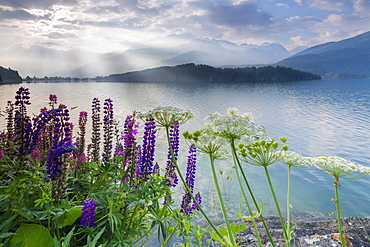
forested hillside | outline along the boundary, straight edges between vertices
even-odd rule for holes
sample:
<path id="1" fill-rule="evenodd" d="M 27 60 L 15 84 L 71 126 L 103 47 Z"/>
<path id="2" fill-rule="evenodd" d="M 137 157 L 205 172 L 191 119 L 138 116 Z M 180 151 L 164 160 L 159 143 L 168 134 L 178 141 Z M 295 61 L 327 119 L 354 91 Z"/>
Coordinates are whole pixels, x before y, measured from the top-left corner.
<path id="1" fill-rule="evenodd" d="M 174 66 L 168 66 L 127 73 L 110 75 L 111 76 L 96 78 L 100 81 L 132 82 L 136 81 L 147 82 L 153 81 L 164 82 L 185 82 L 189 81 L 212 82 L 279 82 L 288 81 L 311 80 L 321 79 L 320 75 L 313 74 L 308 72 L 296 70 L 290 68 L 279 66 L 275 67 L 269 66 L 262 67 L 232 68 L 217 68 L 206 65 L 196 65 L 193 63 Z"/>
<path id="2" fill-rule="evenodd" d="M 5 69 L 4 67 L 0 66 L 0 82 L 7 83 L 18 83 L 22 82 L 22 78 L 19 76 L 18 72 L 9 68 L 10 69 Z"/>

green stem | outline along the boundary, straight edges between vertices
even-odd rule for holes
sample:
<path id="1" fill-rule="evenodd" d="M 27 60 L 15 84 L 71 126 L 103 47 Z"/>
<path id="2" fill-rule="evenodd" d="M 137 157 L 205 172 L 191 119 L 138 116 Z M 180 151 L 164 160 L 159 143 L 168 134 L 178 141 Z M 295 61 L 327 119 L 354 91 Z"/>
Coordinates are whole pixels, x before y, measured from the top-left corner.
<path id="1" fill-rule="evenodd" d="M 235 149 L 234 141 L 232 140 L 230 143 L 232 152 L 233 160 L 236 172 L 236 177 L 237 175 L 239 185 L 243 195 L 245 201 L 250 215 L 251 217 L 253 227 L 259 244 L 259 246 L 263 246 L 256 223 L 254 217 L 254 215 L 247 197 L 239 174 L 239 169 L 237 165 L 238 161 Z"/>
<path id="2" fill-rule="evenodd" d="M 342 247 L 346 247 L 346 243 L 344 238 L 343 233 L 341 221 L 340 208 L 339 202 L 339 198 L 338 187 L 340 186 L 339 182 L 339 178 L 335 177 L 334 183 L 335 193 L 335 202 L 336 206 L 337 222 L 339 231 L 340 239 Z"/>
<path id="3" fill-rule="evenodd" d="M 210 225 L 216 233 L 218 235 L 223 239 L 224 238 L 219 231 L 206 214 L 203 209 L 194 196 L 186 182 L 178 166 L 176 159 L 174 158 L 174 154 L 171 143 L 170 144 L 169 133 L 169 127 L 166 127 L 166 133 L 168 146 L 171 154 L 172 161 L 174 162 L 176 170 L 187 192 L 188 192 L 191 197 L 193 201 L 197 206 L 200 211 Z"/>
<path id="4" fill-rule="evenodd" d="M 287 234 L 286 226 L 283 218 L 282 215 L 279 204 L 277 199 L 276 194 L 273 187 L 270 176 L 268 170 L 267 166 L 264 166 L 265 171 L 269 186 L 273 197 L 278 214 L 284 235 L 284 237 L 286 241 L 286 246 L 290 247 L 290 243 Z"/>
<path id="5" fill-rule="evenodd" d="M 287 203 L 286 207 L 287 213 L 287 224 L 286 229 L 287 233 L 287 237 L 289 237 L 290 238 L 286 240 L 289 242 L 290 242 L 291 238 L 291 234 L 290 221 L 291 216 L 290 199 L 290 187 L 291 181 L 290 183 L 291 177 L 291 167 L 292 166 L 288 165 L 288 169 L 287 186 Z"/>
<path id="6" fill-rule="evenodd" d="M 230 241 L 230 242 L 232 245 L 233 246 L 237 246 L 236 243 L 234 236 L 231 229 L 225 205 L 224 206 L 224 202 L 222 198 L 221 192 L 218 181 L 216 171 L 215 172 L 214 158 L 212 154 L 210 154 L 210 160 L 212 171 L 213 178 L 214 184 L 219 201 L 222 212 L 227 228 Z"/>
<path id="7" fill-rule="evenodd" d="M 169 241 L 173 236 L 177 230 L 179 225 L 179 223 L 177 223 L 175 227 L 173 229 L 170 234 L 161 244 L 161 246 L 165 247 Z"/>
<path id="8" fill-rule="evenodd" d="M 252 190 L 250 186 L 246 176 L 239 160 L 237 160 L 238 165 L 242 174 L 242 176 L 249 192 L 256 208 L 260 216 L 260 218 L 263 224 L 270 241 L 270 242 L 272 245 L 274 247 L 276 246 L 269 230 L 266 222 L 260 209 L 256 199 Z"/>
<path id="9" fill-rule="evenodd" d="M 290 239 L 287 239 L 287 240 L 289 243 L 292 238 L 290 231 L 291 231 L 290 226 L 291 209 L 290 208 L 290 171 L 292 167 L 289 164 L 288 167 L 288 183 L 286 205 L 286 210 L 287 226 L 286 225 L 287 237 Z"/>

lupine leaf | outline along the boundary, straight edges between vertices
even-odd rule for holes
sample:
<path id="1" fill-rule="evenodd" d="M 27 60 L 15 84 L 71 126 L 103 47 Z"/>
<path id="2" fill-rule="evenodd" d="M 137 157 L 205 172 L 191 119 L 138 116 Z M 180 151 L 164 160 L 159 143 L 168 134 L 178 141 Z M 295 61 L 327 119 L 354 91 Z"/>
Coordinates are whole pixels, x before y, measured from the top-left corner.
<path id="1" fill-rule="evenodd" d="M 12 237 L 11 242 L 11 246 L 18 244 L 19 242 L 23 242 L 21 246 L 32 247 L 41 247 L 39 246 L 47 247 L 52 247 L 54 246 L 53 239 L 51 236 L 49 232 L 44 226 L 36 224 L 23 224 L 16 230 L 16 235 Z"/>

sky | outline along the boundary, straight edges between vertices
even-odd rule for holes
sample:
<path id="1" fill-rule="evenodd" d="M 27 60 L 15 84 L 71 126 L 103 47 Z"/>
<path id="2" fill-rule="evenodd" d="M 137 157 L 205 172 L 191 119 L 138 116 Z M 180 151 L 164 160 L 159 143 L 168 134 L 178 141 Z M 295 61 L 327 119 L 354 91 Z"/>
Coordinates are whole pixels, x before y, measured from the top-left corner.
<path id="1" fill-rule="evenodd" d="M 243 43 L 260 45 L 265 42 L 282 44 L 288 51 L 299 46 L 312 46 L 331 41 L 336 41 L 355 36 L 370 30 L 370 0 L 182 0 L 40 0 L 0 0 L 0 52 L 16 47 L 30 47 L 35 44 L 53 49 L 68 50 L 76 49 L 85 51 L 102 53 L 114 51 L 124 51 L 135 45 L 146 44 L 153 42 L 169 42 L 162 38 L 170 35 L 192 35 L 212 39 L 226 40 L 239 44 Z"/>

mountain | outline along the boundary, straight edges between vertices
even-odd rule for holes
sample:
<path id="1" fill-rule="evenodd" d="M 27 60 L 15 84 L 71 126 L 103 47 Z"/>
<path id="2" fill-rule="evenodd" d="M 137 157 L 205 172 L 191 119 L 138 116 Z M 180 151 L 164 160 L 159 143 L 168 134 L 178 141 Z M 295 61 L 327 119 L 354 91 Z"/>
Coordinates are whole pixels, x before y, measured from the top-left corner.
<path id="1" fill-rule="evenodd" d="M 81 77 L 88 77 L 103 76 L 116 73 L 121 73 L 162 66 L 172 66 L 186 63 L 207 64 L 213 66 L 236 65 L 269 64 L 274 63 L 291 55 L 282 45 L 275 43 L 266 43 L 259 45 L 243 44 L 239 45 L 226 40 L 218 40 L 198 37 L 187 34 L 182 35 L 169 35 L 163 38 L 154 38 L 151 43 L 137 43 L 127 50 L 102 53 L 80 50 L 69 50 L 68 48 L 54 42 L 42 43 L 38 43 L 30 46 L 22 45 L 16 45 L 6 50 L 0 51 L 0 64 L 6 64 L 9 66 L 18 68 L 22 77 L 31 76 L 42 77 L 46 76 Z"/>
<path id="2" fill-rule="evenodd" d="M 364 75 L 370 78 L 370 32 L 367 32 L 360 35 L 347 39 L 336 42 L 330 42 L 312 47 L 307 49 L 281 61 L 275 64 L 276 65 L 291 67 L 295 69 L 309 71 L 321 75 L 322 77 L 331 78 L 337 74 Z"/>
<path id="3" fill-rule="evenodd" d="M 89 62 L 77 69 L 72 71 L 72 76 L 83 77 L 102 76 L 110 74 L 121 73 L 162 66 L 174 66 L 180 64 L 192 63 L 199 64 L 205 64 L 218 67 L 228 65 L 233 65 L 268 64 L 276 62 L 291 55 L 282 45 L 274 43 L 265 43 L 260 46 L 244 44 L 240 45 L 224 40 L 215 40 L 199 38 L 193 38 L 187 42 L 175 45 L 144 47 L 146 48 L 133 48 L 121 53 L 110 54 L 106 54 L 96 59 Z"/>
<path id="4" fill-rule="evenodd" d="M 16 67 L 22 77 L 31 76 L 31 77 L 35 76 L 39 77 L 59 75 L 62 76 L 68 76 L 71 71 L 83 65 L 88 61 L 93 60 L 100 56 L 100 54 L 81 50 L 63 50 L 63 47 L 58 46 L 51 44 L 36 44 L 29 47 L 22 45 L 16 45 L 6 50 L 0 52 L 0 64 L 6 64 L 12 67 Z"/>
<path id="5" fill-rule="evenodd" d="M 3 68 L 5 67 L 0 66 L 0 83 L 18 83 L 22 82 L 22 78 L 19 76 L 18 71 L 13 70 L 9 68 L 7 69 Z"/>
<path id="6" fill-rule="evenodd" d="M 308 72 L 300 71 L 289 68 L 278 66 L 277 67 L 267 66 L 256 68 L 257 67 L 237 68 L 217 68 L 207 65 L 196 65 L 193 63 L 174 66 L 167 66 L 139 71 L 129 72 L 121 74 L 116 74 L 96 79 L 99 81 L 132 82 L 142 81 L 151 82 L 213 82 L 277 82 L 288 81 L 311 80 L 316 80 L 321 79 L 321 77 Z"/>

